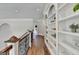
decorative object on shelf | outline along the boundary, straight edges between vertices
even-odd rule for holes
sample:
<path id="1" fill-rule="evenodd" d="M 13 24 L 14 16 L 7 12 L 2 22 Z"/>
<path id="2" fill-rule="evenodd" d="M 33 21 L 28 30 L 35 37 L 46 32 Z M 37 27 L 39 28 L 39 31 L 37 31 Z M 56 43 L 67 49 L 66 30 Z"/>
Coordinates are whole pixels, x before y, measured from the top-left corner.
<path id="1" fill-rule="evenodd" d="M 78 3 L 73 7 L 73 11 L 76 12 L 78 9 L 79 11 L 79 3 Z"/>
<path id="2" fill-rule="evenodd" d="M 54 15 L 54 20 L 50 21 L 52 22 L 50 23 L 55 22 L 56 17 Z"/>
<path id="3" fill-rule="evenodd" d="M 79 28 L 78 24 L 72 24 L 68 27 L 70 27 L 72 32 L 78 32 L 76 30 Z"/>
<path id="4" fill-rule="evenodd" d="M 46 34 L 48 34 L 48 31 L 46 31 Z"/>
<path id="5" fill-rule="evenodd" d="M 48 29 L 48 26 L 46 26 L 46 29 Z"/>
<path id="6" fill-rule="evenodd" d="M 45 19 L 47 19 L 47 13 L 45 16 Z"/>
<path id="7" fill-rule="evenodd" d="M 56 19 L 56 17 L 53 18 Z"/>
<path id="8" fill-rule="evenodd" d="M 47 42 L 48 44 L 48 40 L 46 40 Z"/>
<path id="9" fill-rule="evenodd" d="M 51 28 L 54 30 L 56 30 L 56 28 Z"/>
<path id="10" fill-rule="evenodd" d="M 56 32 L 55 34 L 51 34 L 51 37 L 52 35 L 55 39 L 56 37 Z"/>
<path id="11" fill-rule="evenodd" d="M 55 19 L 49 22 L 52 22 L 50 23 L 55 22 Z"/>
<path id="12" fill-rule="evenodd" d="M 56 14 L 54 14 L 54 19 L 56 19 Z"/>
<path id="13" fill-rule="evenodd" d="M 54 19 L 52 22 L 51 20 L 51 23 L 55 21 Z"/>

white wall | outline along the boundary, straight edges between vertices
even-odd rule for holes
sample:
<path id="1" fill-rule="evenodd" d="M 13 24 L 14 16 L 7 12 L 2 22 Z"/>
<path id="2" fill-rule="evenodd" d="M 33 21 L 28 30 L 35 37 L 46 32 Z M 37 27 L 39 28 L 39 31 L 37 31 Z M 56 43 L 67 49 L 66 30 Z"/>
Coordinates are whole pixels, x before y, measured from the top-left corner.
<path id="1" fill-rule="evenodd" d="M 5 23 L 1 25 L 0 26 L 0 48 L 4 46 L 5 46 L 4 41 L 5 41 L 10 38 L 10 37 L 12 33 L 10 29 L 10 28 L 9 24 Z"/>
<path id="2" fill-rule="evenodd" d="M 2 19 L 4 20 L 0 20 L 0 25 L 4 23 L 8 23 L 9 24 L 11 28 L 12 34 L 18 36 L 19 37 L 24 33 L 28 30 L 26 29 L 33 29 L 33 19 Z"/>
<path id="3" fill-rule="evenodd" d="M 1 43 L 2 42 L 9 39 L 12 35 L 14 35 L 18 37 L 18 38 L 23 34 L 28 31 L 27 30 L 27 29 L 31 29 L 32 31 L 33 27 L 33 19 L 1 19 L 0 22 L 0 26 L 1 24 L 0 29 L 0 45 Z M 2 24 L 4 24 L 5 23 L 9 25 L 9 26 L 4 25 L 2 28 Z M 3 46 L 3 45 L 2 44 L 2 46 Z"/>
<path id="4" fill-rule="evenodd" d="M 44 36 L 46 31 L 45 30 L 46 28 L 45 27 L 44 20 L 42 18 L 39 23 L 39 26 L 40 34 Z"/>

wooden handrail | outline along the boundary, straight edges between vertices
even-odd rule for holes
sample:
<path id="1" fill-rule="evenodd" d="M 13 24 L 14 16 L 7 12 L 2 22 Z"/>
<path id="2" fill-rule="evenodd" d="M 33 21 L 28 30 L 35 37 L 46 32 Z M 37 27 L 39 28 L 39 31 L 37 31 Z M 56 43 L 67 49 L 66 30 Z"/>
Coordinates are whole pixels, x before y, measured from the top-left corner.
<path id="1" fill-rule="evenodd" d="M 15 36 L 13 36 L 8 40 L 4 42 L 8 42 L 15 43 L 20 40 Z"/>
<path id="2" fill-rule="evenodd" d="M 18 39 L 20 39 L 19 42 L 21 42 L 24 38 L 28 36 L 30 34 L 26 34 L 28 35 L 23 36 L 20 38 Z"/>
<path id="3" fill-rule="evenodd" d="M 9 51 L 12 49 L 12 45 L 10 45 L 6 47 L 0 51 L 0 53 L 5 53 L 5 55 L 9 55 Z"/>
<path id="4" fill-rule="evenodd" d="M 20 39 L 19 42 L 20 42 L 32 32 L 33 31 L 30 31 L 25 33 L 18 39 Z"/>
<path id="5" fill-rule="evenodd" d="M 22 38 L 25 34 L 29 33 L 27 32 L 23 34 L 20 38 Z"/>
<path id="6" fill-rule="evenodd" d="M 24 33 L 20 38 L 20 39 L 24 37 L 25 36 L 27 36 L 25 35 L 33 32 L 29 30 L 27 31 L 29 32 Z"/>

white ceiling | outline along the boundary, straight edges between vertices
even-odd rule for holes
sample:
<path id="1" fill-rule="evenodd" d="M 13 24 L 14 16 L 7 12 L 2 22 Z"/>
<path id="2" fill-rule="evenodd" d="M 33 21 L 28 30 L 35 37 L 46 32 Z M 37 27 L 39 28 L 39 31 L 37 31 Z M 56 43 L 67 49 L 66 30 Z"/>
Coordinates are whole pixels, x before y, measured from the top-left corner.
<path id="1" fill-rule="evenodd" d="M 32 18 L 37 19 L 42 17 L 42 14 L 46 4 L 44 3 L 3 3 L 1 4 L 0 2 L 0 18 Z"/>

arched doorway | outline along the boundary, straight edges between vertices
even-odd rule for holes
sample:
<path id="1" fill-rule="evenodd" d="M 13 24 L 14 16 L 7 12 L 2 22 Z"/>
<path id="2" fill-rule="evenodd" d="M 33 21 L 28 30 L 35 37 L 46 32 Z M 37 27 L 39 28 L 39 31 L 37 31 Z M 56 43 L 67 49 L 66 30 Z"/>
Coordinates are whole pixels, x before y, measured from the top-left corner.
<path id="1" fill-rule="evenodd" d="M 5 47 L 5 45 L 4 41 L 8 40 L 11 36 L 11 32 L 12 33 L 10 29 L 10 25 L 8 23 L 4 23 L 0 25 L 0 47 L 1 49 L 4 45 Z"/>

